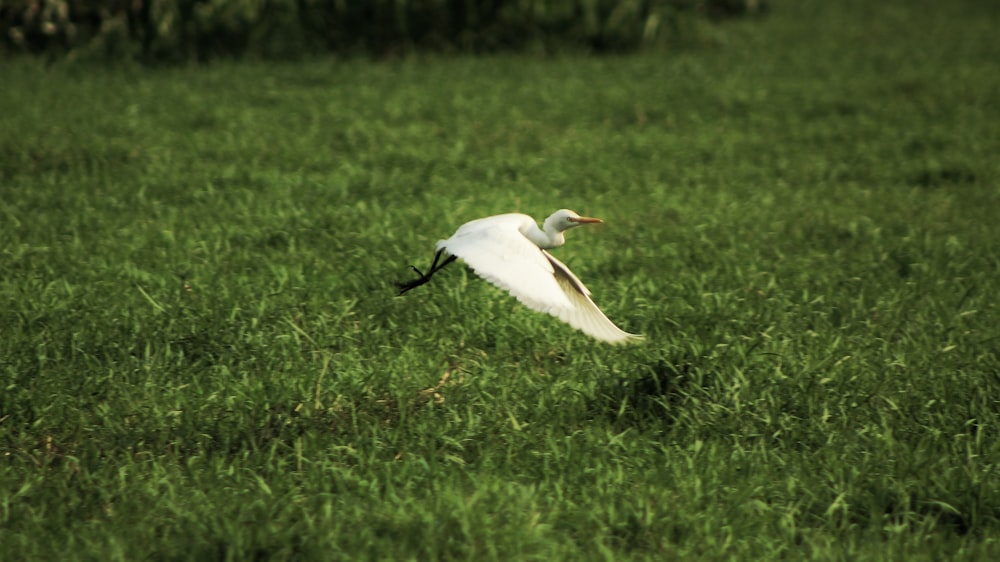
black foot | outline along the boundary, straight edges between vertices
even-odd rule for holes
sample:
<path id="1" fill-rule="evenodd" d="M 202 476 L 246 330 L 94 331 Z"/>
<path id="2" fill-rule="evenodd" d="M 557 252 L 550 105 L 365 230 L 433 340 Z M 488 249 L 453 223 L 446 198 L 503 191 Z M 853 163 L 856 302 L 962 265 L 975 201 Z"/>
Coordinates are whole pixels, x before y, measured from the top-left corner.
<path id="1" fill-rule="evenodd" d="M 441 249 L 436 252 L 432 265 L 426 274 L 422 272 L 414 266 L 410 266 L 419 276 L 418 278 L 408 282 L 396 282 L 395 285 L 400 290 L 399 295 L 405 294 L 409 290 L 427 283 L 435 273 L 457 259 L 456 256 L 447 256 L 445 260 L 439 264 L 439 260 L 445 250 Z"/>
<path id="2" fill-rule="evenodd" d="M 412 289 L 427 283 L 431 277 L 430 275 L 426 275 L 414 266 L 409 266 L 421 277 L 407 282 L 395 282 L 396 287 L 400 290 L 399 295 L 402 295 Z"/>

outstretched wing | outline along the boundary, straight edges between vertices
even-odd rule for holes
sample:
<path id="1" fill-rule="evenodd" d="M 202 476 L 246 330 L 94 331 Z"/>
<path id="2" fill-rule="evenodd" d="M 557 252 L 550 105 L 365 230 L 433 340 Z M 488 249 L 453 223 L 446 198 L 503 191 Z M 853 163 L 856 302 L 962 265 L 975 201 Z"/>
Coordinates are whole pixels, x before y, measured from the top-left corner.
<path id="1" fill-rule="evenodd" d="M 438 243 L 438 247 L 460 258 L 480 276 L 508 292 L 529 308 L 552 315 L 597 339 L 614 343 L 634 340 L 641 337 L 624 332 L 608 319 L 592 300 L 589 292 L 579 279 L 561 262 L 537 246 L 520 232 L 521 220 L 516 214 L 502 217 L 493 217 L 488 221 L 473 221 L 464 225 L 454 236 Z"/>
<path id="2" fill-rule="evenodd" d="M 571 302 L 571 307 L 553 314 L 570 325 L 600 340 L 616 343 L 641 340 L 643 336 L 626 332 L 617 327 L 600 309 L 592 299 L 589 291 L 583 284 L 569 269 L 566 265 L 544 250 L 539 250 L 547 259 L 553 267 L 553 277 L 560 286 L 563 292 Z"/>

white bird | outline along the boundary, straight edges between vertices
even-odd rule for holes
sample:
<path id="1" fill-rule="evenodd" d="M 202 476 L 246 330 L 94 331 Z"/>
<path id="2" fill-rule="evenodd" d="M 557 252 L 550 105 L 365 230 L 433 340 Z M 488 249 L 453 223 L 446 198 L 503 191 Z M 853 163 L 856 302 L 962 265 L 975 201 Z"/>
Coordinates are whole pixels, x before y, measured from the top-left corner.
<path id="1" fill-rule="evenodd" d="M 564 245 L 564 231 L 583 224 L 602 223 L 601 219 L 583 217 L 568 209 L 561 209 L 547 218 L 540 230 L 532 216 L 516 213 L 497 215 L 466 222 L 450 237 L 435 244 L 437 251 L 430 269 L 426 274 L 411 266 L 420 277 L 405 283 L 397 283 L 401 295 L 416 287 L 427 283 L 435 273 L 459 257 L 480 276 L 511 294 L 528 307 L 554 316 L 596 339 L 612 343 L 619 343 L 640 340 L 643 336 L 625 332 L 616 326 L 598 307 L 591 298 L 591 293 L 567 266 L 545 250 Z M 442 254 L 448 257 L 439 265 Z"/>

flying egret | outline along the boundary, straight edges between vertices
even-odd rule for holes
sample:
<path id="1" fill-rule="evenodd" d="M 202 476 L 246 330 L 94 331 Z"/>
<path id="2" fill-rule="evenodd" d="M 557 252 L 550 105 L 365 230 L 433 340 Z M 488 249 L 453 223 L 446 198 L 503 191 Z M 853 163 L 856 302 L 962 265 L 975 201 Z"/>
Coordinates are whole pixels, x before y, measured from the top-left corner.
<path id="1" fill-rule="evenodd" d="M 540 230 L 532 217 L 518 213 L 502 214 L 479 219 L 463 224 L 450 238 L 437 242 L 434 260 L 426 274 L 411 266 L 419 277 L 411 281 L 397 284 L 401 294 L 428 282 L 435 273 L 459 257 L 480 276 L 507 291 L 528 307 L 554 316 L 596 339 L 612 343 L 621 343 L 643 339 L 641 335 L 627 333 L 616 326 L 598 307 L 591 298 L 591 293 L 567 266 L 546 251 L 565 244 L 564 231 L 583 224 L 602 223 L 601 219 L 583 217 L 568 209 L 560 209 L 547 218 Z"/>

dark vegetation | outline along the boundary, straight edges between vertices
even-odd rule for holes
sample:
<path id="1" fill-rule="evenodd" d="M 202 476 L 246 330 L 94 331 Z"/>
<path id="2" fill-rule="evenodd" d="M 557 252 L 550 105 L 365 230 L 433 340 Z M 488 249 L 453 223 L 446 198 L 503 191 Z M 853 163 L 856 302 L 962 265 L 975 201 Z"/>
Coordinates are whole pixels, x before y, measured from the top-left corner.
<path id="1" fill-rule="evenodd" d="M 632 51 L 643 47 L 697 41 L 699 21 L 763 12 L 762 0 L 373 0 L 342 2 L 314 0 L 119 0 L 99 3 L 91 0 L 5 0 L 0 3 L 0 37 L 5 51 L 44 54 L 53 57 L 124 59 L 151 62 L 204 61 L 220 57 L 297 58 L 325 53 L 392 55 L 414 51 L 467 52 L 588 50 L 599 53 Z"/>

